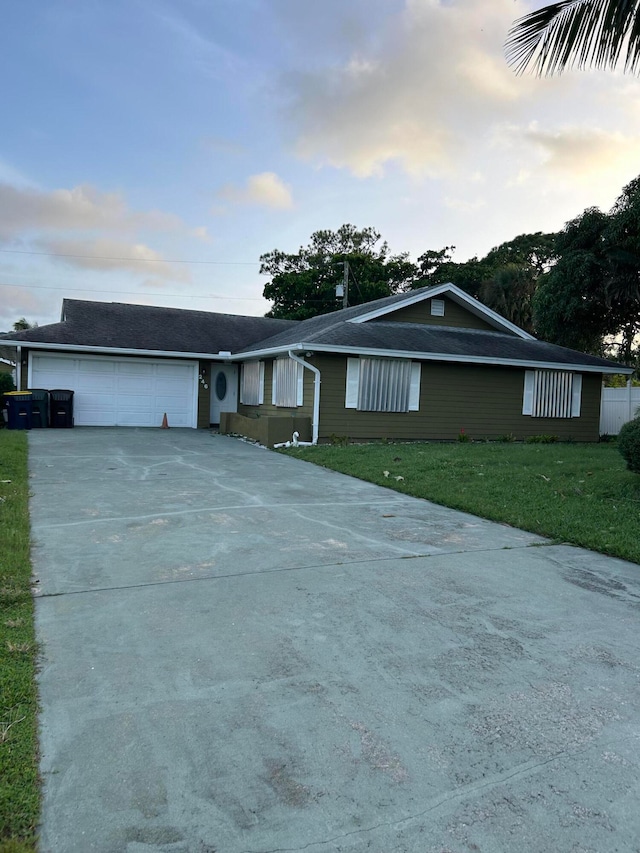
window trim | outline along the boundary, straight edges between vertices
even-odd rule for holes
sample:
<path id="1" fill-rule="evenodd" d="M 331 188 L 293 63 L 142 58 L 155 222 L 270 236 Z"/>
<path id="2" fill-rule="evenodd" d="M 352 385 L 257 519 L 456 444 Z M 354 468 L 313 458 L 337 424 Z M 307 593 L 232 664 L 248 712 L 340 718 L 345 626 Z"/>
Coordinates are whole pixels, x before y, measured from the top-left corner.
<path id="1" fill-rule="evenodd" d="M 354 409 L 358 411 L 377 412 L 383 414 L 403 414 L 407 412 L 420 411 L 421 371 L 421 362 L 407 359 L 403 361 L 410 361 L 408 404 L 407 409 L 399 412 L 386 412 L 382 410 L 359 409 L 360 374 L 361 362 L 360 356 L 346 359 L 345 402 L 345 409 Z M 381 361 L 387 359 L 376 359 Z"/>
<path id="2" fill-rule="evenodd" d="M 524 376 L 522 415 L 539 418 L 564 419 L 581 417 L 582 380 L 583 378 L 581 373 L 570 371 L 554 371 L 538 369 L 536 370 L 526 370 Z M 538 394 L 548 394 L 556 394 L 558 407 L 565 406 L 567 414 L 539 414 L 535 411 L 543 405 L 554 405 L 549 399 L 538 401 Z M 570 383 L 568 388 L 558 390 L 558 382 Z M 553 383 L 553 387 L 541 390 L 544 382 L 548 383 L 550 379 Z M 567 399 L 563 401 L 559 395 L 565 393 Z"/>

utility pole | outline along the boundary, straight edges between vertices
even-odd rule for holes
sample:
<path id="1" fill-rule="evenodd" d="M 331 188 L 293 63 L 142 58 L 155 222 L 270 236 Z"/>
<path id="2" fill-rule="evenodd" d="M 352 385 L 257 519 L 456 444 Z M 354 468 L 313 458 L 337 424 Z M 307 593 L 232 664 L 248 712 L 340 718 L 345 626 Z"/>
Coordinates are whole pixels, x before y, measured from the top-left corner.
<path id="1" fill-rule="evenodd" d="M 343 308 L 348 307 L 348 293 L 349 271 L 349 262 L 345 259 L 343 262 L 343 282 L 337 284 L 335 290 L 337 298 L 342 298 L 343 302 Z"/>
<path id="2" fill-rule="evenodd" d="M 349 262 L 345 259 L 343 263 L 344 264 L 343 281 L 343 308 L 348 308 L 348 291 L 349 269 Z"/>

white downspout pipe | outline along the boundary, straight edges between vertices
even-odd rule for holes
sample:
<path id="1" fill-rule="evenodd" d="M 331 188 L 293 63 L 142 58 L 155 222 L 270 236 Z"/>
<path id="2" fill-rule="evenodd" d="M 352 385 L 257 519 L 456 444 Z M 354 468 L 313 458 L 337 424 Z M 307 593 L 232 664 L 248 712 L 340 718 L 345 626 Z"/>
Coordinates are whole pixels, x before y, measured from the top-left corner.
<path id="1" fill-rule="evenodd" d="M 319 429 L 320 390 L 321 380 L 321 374 L 319 369 L 294 354 L 290 349 L 287 353 L 291 359 L 300 364 L 305 368 L 311 370 L 314 374 L 314 398 L 313 411 L 312 434 L 312 445 L 316 445 L 318 441 Z M 298 445 L 310 444 L 307 442 L 298 442 Z"/>

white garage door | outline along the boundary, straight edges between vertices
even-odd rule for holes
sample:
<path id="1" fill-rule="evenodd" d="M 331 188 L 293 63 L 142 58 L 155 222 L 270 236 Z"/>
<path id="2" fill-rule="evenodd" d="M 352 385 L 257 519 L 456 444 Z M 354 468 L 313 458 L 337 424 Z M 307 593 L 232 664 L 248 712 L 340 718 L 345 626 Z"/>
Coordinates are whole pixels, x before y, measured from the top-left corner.
<path id="1" fill-rule="evenodd" d="M 31 353 L 29 379 L 29 387 L 51 389 L 68 389 L 74 391 L 74 423 L 79 426 L 115 426 L 160 427 L 165 413 L 170 427 L 197 427 L 197 362 L 91 356 L 48 355 Z"/>

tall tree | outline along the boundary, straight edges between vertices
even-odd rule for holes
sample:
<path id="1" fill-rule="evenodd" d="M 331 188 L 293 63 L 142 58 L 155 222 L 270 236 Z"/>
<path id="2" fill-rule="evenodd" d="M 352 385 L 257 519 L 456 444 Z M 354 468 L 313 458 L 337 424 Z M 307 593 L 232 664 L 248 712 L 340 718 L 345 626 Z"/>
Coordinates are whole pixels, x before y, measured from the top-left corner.
<path id="1" fill-rule="evenodd" d="M 474 297 L 478 295 L 479 289 L 483 281 L 490 276 L 491 271 L 487 265 L 476 257 L 464 262 L 456 262 L 452 260 L 455 246 L 449 246 L 439 250 L 429 250 L 422 254 L 418 259 L 419 276 L 414 283 L 414 287 L 418 287 L 448 283 L 453 283 Z"/>
<path id="2" fill-rule="evenodd" d="M 531 234 L 523 234 L 492 249 L 481 259 L 474 257 L 467 261 L 458 263 L 451 260 L 455 247 L 446 247 L 439 251 L 429 250 L 419 257 L 418 262 L 422 277 L 416 281 L 415 286 L 451 282 L 524 329 L 532 333 L 532 298 L 540 278 L 555 261 L 555 235 L 539 232 Z"/>
<path id="3" fill-rule="evenodd" d="M 636 340 L 640 332 L 640 177 L 625 187 L 609 214 L 592 207 L 567 224 L 556 240 L 560 259 L 540 284 L 534 299 L 534 321 L 539 334 L 552 342 L 597 353 L 605 350 L 625 363 L 633 364 L 637 357 Z"/>
<path id="4" fill-rule="evenodd" d="M 35 323 L 31 323 L 23 317 L 16 321 L 13 325 L 13 331 L 22 331 L 30 329 L 35 327 L 38 325 Z"/>
<path id="5" fill-rule="evenodd" d="M 625 71 L 636 73 L 640 65 L 640 3 L 636 0 L 559 0 L 530 13 L 515 22 L 509 33 L 505 47 L 508 61 L 519 74 L 531 67 L 539 75 L 560 73 L 570 67 L 614 68 L 622 62 Z"/>
<path id="6" fill-rule="evenodd" d="M 336 231 L 321 230 L 312 234 L 308 245 L 300 247 L 297 253 L 290 254 L 277 249 L 260 256 L 260 273 L 271 276 L 263 291 L 264 297 L 274 303 L 267 315 L 274 318 L 303 319 L 337 310 L 342 307 L 342 299 L 336 298 L 335 286 L 343 281 L 344 261 L 349 263 L 349 305 L 356 305 L 396 293 L 408 288 L 416 278 L 418 271 L 406 254 L 391 256 L 387 243 L 381 242 L 381 235 L 376 229 L 368 227 L 360 230 L 353 225 L 345 224 Z"/>

